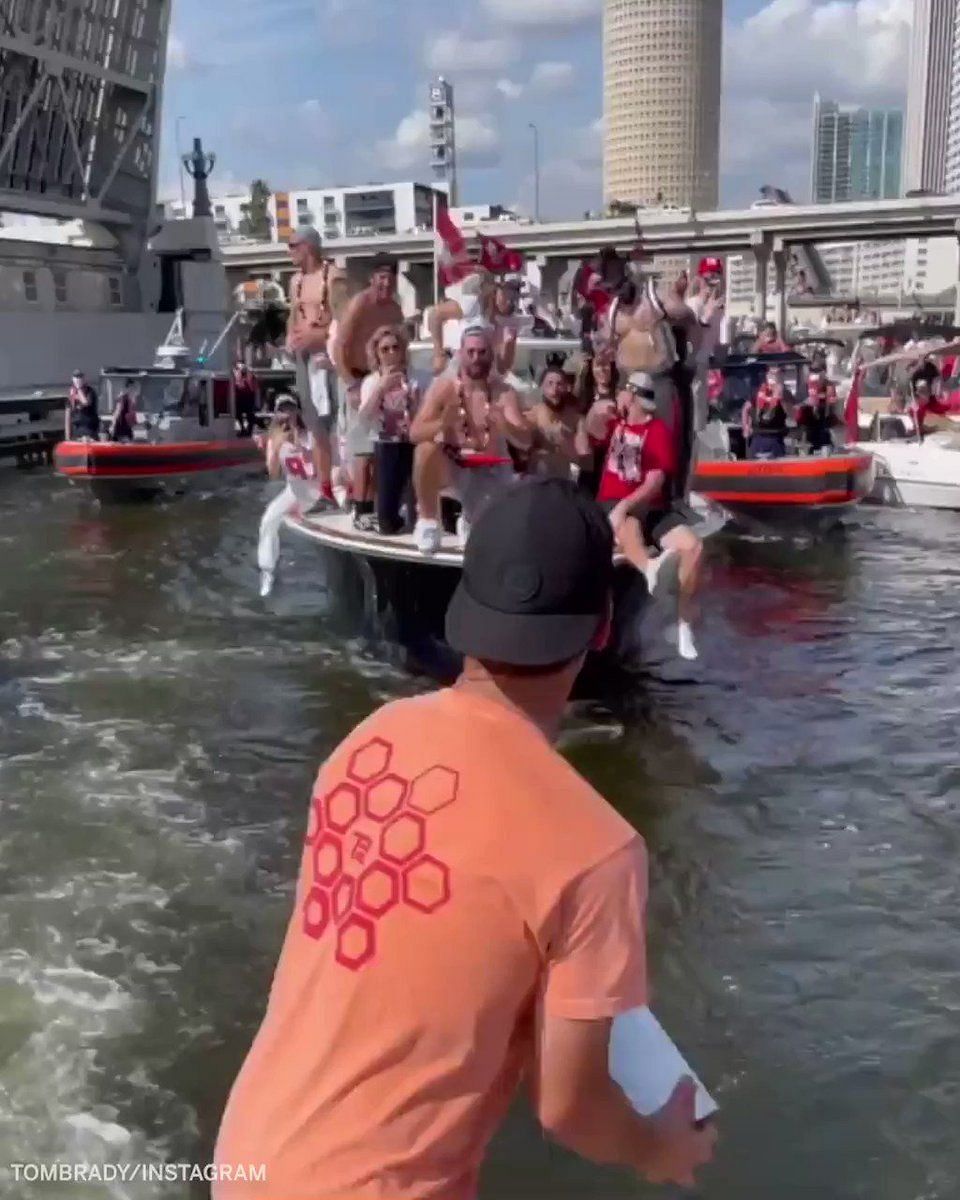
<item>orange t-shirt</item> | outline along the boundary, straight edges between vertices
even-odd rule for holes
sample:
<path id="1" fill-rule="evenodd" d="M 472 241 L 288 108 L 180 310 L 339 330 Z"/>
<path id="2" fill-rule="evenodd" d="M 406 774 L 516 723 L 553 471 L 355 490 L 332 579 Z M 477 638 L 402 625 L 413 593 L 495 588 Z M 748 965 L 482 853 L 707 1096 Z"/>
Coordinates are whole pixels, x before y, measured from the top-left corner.
<path id="1" fill-rule="evenodd" d="M 388 704 L 354 731 L 321 768 L 314 796 L 294 907 L 263 1023 L 229 1098 L 214 1157 L 219 1165 L 264 1164 L 265 1183 L 218 1183 L 214 1200 L 467 1200 L 475 1195 L 482 1157 L 531 1059 L 537 1007 L 569 1019 L 604 1019 L 646 1003 L 645 941 L 646 857 L 641 838 L 558 754 L 534 724 L 498 703 L 455 689 Z"/>

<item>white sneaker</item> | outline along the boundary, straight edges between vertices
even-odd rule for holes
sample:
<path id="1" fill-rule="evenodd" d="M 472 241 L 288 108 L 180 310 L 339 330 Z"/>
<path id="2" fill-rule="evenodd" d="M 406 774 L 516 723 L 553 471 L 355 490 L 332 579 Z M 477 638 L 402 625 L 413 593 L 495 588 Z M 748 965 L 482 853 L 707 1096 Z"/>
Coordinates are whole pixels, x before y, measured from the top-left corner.
<path id="1" fill-rule="evenodd" d="M 657 557 L 650 560 L 644 572 L 649 594 L 653 598 L 666 590 L 675 590 L 679 581 L 679 556 L 675 550 L 668 549 L 664 551 Z"/>
<path id="2" fill-rule="evenodd" d="M 431 556 L 437 553 L 441 547 L 442 530 L 438 521 L 419 519 L 416 524 L 413 535 L 414 542 L 418 550 L 425 556 Z"/>
<path id="3" fill-rule="evenodd" d="M 460 550 L 465 550 L 470 534 L 470 522 L 462 515 L 457 518 L 456 535 Z"/>
<path id="4" fill-rule="evenodd" d="M 270 596 L 274 587 L 275 575 L 274 571 L 264 569 L 260 571 L 261 577 L 260 594 L 261 598 L 266 598 Z"/>
<path id="5" fill-rule="evenodd" d="M 694 661 L 698 659 L 698 653 L 694 639 L 692 628 L 686 620 L 679 620 L 677 627 L 677 647 L 680 657 L 687 661 Z"/>

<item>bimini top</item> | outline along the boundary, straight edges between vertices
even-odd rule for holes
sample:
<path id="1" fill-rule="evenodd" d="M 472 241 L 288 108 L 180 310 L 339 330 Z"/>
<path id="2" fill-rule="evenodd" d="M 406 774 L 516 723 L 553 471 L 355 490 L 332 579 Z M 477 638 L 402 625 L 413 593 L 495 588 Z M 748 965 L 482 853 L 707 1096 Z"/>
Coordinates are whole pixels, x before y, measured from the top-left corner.
<path id="1" fill-rule="evenodd" d="M 716 365 L 725 374 L 744 372 L 756 373 L 758 369 L 773 366 L 788 368 L 810 366 L 809 361 L 802 353 L 793 350 L 785 352 L 746 354 L 730 354 Z"/>
<path id="2" fill-rule="evenodd" d="M 911 320 L 905 320 L 866 330 L 858 335 L 858 340 L 886 338 L 903 343 L 911 340 L 922 341 L 937 337 L 942 337 L 949 341 L 960 339 L 960 327 L 952 325 L 926 321 L 922 317 Z"/>

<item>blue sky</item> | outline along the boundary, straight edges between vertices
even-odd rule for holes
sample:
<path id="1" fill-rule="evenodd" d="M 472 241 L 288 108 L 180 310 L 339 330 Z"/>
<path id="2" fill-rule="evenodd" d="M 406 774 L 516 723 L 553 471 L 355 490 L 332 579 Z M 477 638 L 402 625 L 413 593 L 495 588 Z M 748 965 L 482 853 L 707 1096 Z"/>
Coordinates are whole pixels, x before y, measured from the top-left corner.
<path id="1" fill-rule="evenodd" d="M 195 135 L 219 155 L 214 181 L 223 192 L 261 176 L 275 188 L 429 178 L 423 139 L 428 80 L 440 70 L 456 83 L 462 197 L 466 201 L 532 205 L 532 121 L 540 128 L 543 213 L 553 217 L 573 215 L 600 204 L 600 0 L 323 0 L 175 0 L 165 99 L 161 190 L 176 191 L 176 118 L 185 149 Z M 749 203 L 763 183 L 778 183 L 807 198 L 811 103 L 814 90 L 843 101 L 902 105 L 911 0 L 726 0 L 721 201 L 726 207 Z"/>

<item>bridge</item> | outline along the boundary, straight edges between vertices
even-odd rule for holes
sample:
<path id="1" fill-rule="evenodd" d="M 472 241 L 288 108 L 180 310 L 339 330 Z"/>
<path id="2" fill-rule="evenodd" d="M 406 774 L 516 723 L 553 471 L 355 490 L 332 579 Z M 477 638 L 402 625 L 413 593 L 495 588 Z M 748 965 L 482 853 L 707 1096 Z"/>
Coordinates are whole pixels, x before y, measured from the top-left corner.
<path id="1" fill-rule="evenodd" d="M 764 205 L 749 209 L 694 213 L 684 210 L 641 210 L 638 216 L 645 249 L 655 255 L 685 255 L 751 253 L 755 263 L 755 312 L 765 314 L 771 269 L 782 324 L 787 302 L 787 269 L 792 248 L 831 242 L 885 241 L 916 237 L 960 237 L 960 195 L 876 201 L 860 201 L 823 205 Z M 527 224 L 499 222 L 477 226 L 478 231 L 498 238 L 509 247 L 523 252 L 539 268 L 541 285 L 547 292 L 567 269 L 568 260 L 587 256 L 606 244 L 626 251 L 637 242 L 633 216 L 625 218 Z M 426 232 L 327 241 L 327 252 L 347 267 L 353 277 L 361 278 L 365 259 L 384 252 L 394 254 L 414 280 L 418 295 L 431 286 L 430 269 L 433 253 L 433 233 Z M 223 256 L 234 283 L 253 277 L 290 271 L 286 246 L 276 243 L 226 245 Z"/>

